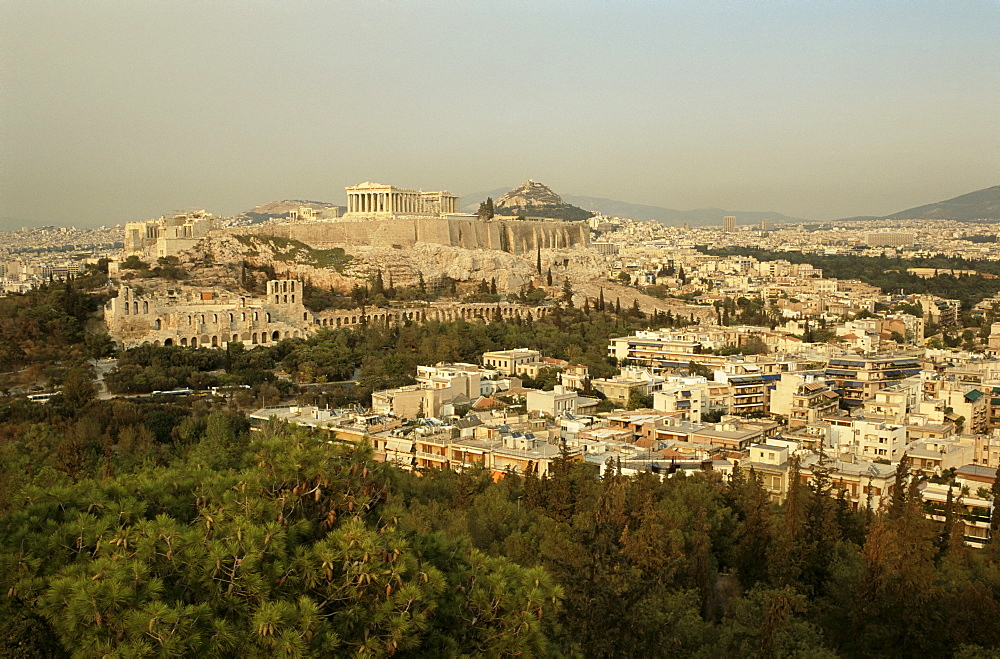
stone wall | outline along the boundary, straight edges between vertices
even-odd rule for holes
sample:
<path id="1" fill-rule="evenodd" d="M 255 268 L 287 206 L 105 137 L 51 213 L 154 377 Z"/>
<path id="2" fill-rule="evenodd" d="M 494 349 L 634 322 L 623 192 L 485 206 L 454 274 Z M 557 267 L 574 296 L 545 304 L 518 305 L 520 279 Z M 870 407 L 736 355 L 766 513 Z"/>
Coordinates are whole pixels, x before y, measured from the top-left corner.
<path id="1" fill-rule="evenodd" d="M 392 247 L 409 247 L 418 242 L 455 246 L 470 249 L 496 249 L 518 254 L 545 248 L 585 247 L 589 245 L 589 228 L 585 222 L 531 221 L 512 220 L 483 222 L 475 219 L 400 217 L 391 219 L 353 220 L 348 219 L 332 222 L 262 226 L 241 229 L 237 232 L 279 236 L 297 240 L 318 249 L 366 245 Z"/>
<path id="2" fill-rule="evenodd" d="M 549 314 L 550 308 L 505 303 L 491 304 L 432 303 L 424 306 L 403 308 L 335 310 L 313 313 L 303 306 L 301 296 L 302 283 L 295 280 L 273 280 L 268 282 L 266 296 L 245 296 L 219 291 L 207 291 L 177 288 L 160 293 L 139 295 L 129 286 L 120 286 L 118 297 L 110 299 L 104 309 L 105 322 L 113 339 L 125 348 L 146 344 L 222 348 L 233 342 L 241 342 L 249 346 L 264 344 L 288 338 L 305 337 L 323 329 L 461 320 L 480 322 L 495 320 L 534 319 Z"/>

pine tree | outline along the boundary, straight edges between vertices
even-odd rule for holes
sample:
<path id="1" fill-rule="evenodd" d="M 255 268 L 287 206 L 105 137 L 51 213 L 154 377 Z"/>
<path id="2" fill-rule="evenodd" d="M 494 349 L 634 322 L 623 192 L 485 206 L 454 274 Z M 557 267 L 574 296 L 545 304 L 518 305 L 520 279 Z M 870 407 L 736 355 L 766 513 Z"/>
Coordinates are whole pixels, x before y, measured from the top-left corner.
<path id="1" fill-rule="evenodd" d="M 758 583 L 767 581 L 768 563 L 766 559 L 770 554 L 772 539 L 772 527 L 767 493 L 764 489 L 760 475 L 751 466 L 745 482 L 740 488 L 736 505 L 743 518 L 737 529 L 736 566 L 740 581 L 746 591 Z"/>
<path id="2" fill-rule="evenodd" d="M 541 260 L 540 245 L 538 245 L 536 255 L 536 271 L 537 275 L 542 276 L 542 267 Z"/>
<path id="3" fill-rule="evenodd" d="M 573 293 L 572 285 L 569 278 L 566 278 L 563 283 L 562 290 L 562 295 L 563 299 L 569 307 L 573 307 Z"/>
<path id="4" fill-rule="evenodd" d="M 899 518 L 903 516 L 908 501 L 907 496 L 909 473 L 909 459 L 908 454 L 904 452 L 897 466 L 894 478 L 893 488 L 888 511 L 890 517 L 895 518 Z"/>
<path id="5" fill-rule="evenodd" d="M 546 279 L 548 287 L 553 285 L 552 271 L 550 266 L 547 270 Z"/>
<path id="6" fill-rule="evenodd" d="M 597 309 L 600 312 L 604 312 L 606 309 L 605 300 L 603 290 L 603 286 L 599 292 L 598 304 Z"/>

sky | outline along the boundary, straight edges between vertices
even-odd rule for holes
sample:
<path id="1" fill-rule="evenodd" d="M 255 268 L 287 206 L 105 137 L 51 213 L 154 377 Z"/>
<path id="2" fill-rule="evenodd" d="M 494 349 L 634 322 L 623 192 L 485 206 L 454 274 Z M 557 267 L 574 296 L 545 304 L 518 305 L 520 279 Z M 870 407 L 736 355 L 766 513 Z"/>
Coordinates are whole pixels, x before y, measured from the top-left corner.
<path id="1" fill-rule="evenodd" d="M 556 191 L 687 210 L 708 207 L 776 212 L 813 219 L 886 214 L 1000 184 L 1000 1 L 941 1 L 670 2 L 356 0 L 352 1 L 83 1 L 10 0 L 0 4 L 0 223 L 106 226 L 198 207 L 224 216 L 284 198 L 346 203 L 345 187 L 367 180 L 465 195 L 535 179 Z"/>

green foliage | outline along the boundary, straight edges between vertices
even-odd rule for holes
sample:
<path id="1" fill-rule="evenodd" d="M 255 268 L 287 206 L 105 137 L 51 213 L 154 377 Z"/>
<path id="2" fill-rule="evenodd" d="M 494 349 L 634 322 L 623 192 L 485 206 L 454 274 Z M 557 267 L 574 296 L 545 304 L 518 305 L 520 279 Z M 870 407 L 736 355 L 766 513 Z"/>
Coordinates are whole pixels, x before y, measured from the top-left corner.
<path id="1" fill-rule="evenodd" d="M 321 268 L 331 268 L 341 273 L 353 258 L 341 248 L 325 249 L 316 249 L 297 240 L 277 236 L 255 235 L 235 236 L 237 240 L 245 246 L 257 251 L 262 246 L 266 246 L 272 253 L 275 260 L 288 263 L 296 263 Z"/>
<path id="2" fill-rule="evenodd" d="M 190 457 L 167 469 L 147 470 L 109 480 L 84 480 L 75 485 L 24 489 L 22 506 L 2 518 L 2 587 L 20 606 L 19 612 L 4 611 L 8 645 L 41 640 L 30 638 L 40 629 L 76 654 L 114 654 L 304 656 L 339 654 L 391 654 L 410 651 L 431 654 L 539 654 L 547 648 L 546 621 L 556 613 L 559 592 L 543 569 L 522 567 L 504 558 L 487 556 L 460 540 L 411 532 L 385 502 L 392 478 L 386 467 L 369 463 L 369 453 L 318 443 L 303 433 L 273 427 L 246 448 L 245 468 L 225 460 L 210 466 Z M 225 422 L 211 417 L 196 454 L 215 452 L 218 441 L 232 439 Z"/>
<path id="3" fill-rule="evenodd" d="M 0 373 L 33 364 L 45 365 L 57 362 L 68 363 L 76 362 L 103 350 L 90 350 L 85 343 L 84 326 L 91 314 L 99 308 L 100 299 L 78 289 L 72 279 L 65 282 L 52 283 L 26 293 L 0 297 Z"/>

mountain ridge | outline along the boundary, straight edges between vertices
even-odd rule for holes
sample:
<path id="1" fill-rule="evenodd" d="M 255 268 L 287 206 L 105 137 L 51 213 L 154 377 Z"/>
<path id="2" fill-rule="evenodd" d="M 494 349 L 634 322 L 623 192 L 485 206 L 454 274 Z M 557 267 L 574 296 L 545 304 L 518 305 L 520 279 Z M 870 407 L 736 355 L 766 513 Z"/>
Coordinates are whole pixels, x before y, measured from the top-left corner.
<path id="1" fill-rule="evenodd" d="M 959 221 L 988 220 L 1000 220 L 1000 185 L 997 185 L 963 194 L 952 198 L 915 207 L 884 216 L 865 216 L 850 218 L 842 218 L 841 221 L 879 219 L 902 220 L 911 219 L 920 220 L 941 219 Z"/>

